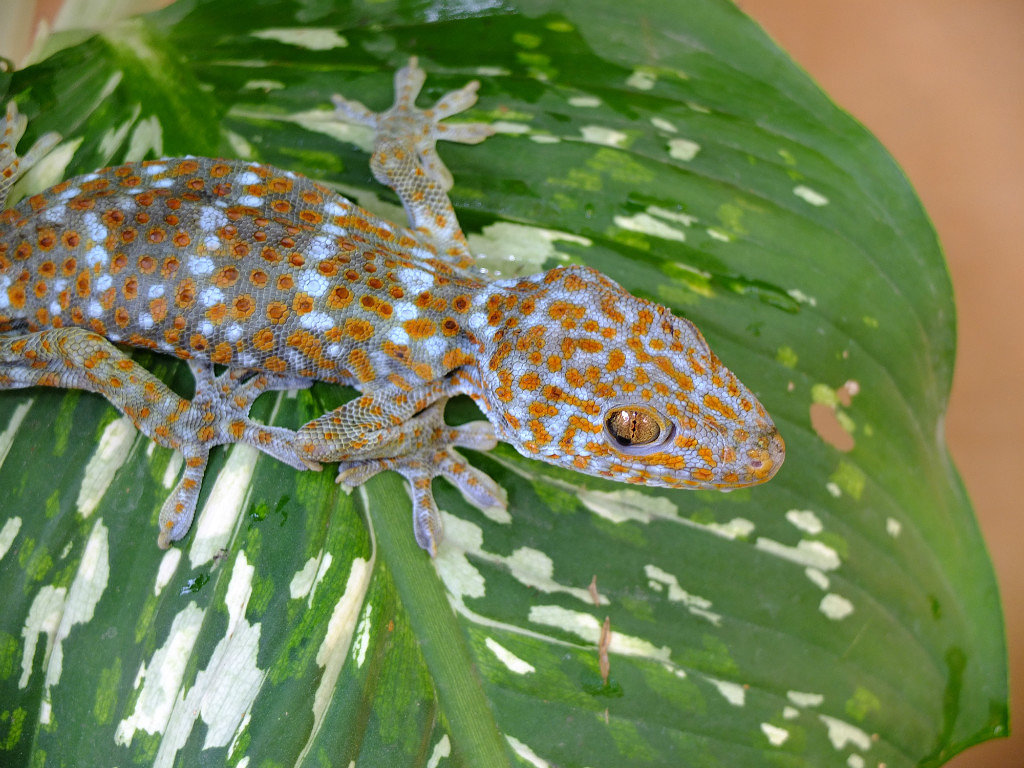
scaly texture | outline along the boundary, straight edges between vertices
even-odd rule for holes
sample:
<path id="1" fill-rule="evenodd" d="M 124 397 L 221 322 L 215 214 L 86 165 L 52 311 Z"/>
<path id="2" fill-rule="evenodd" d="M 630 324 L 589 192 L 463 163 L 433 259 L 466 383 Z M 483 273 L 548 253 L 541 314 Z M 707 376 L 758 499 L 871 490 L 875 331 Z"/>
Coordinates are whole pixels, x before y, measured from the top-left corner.
<path id="1" fill-rule="evenodd" d="M 472 257 L 447 195 L 452 177 L 434 151 L 438 138 L 476 144 L 492 133 L 484 124 L 443 125 L 439 121 L 474 104 L 476 82 L 448 95 L 428 111 L 413 105 L 425 76 L 414 60 L 396 74 L 397 103 L 382 114 L 336 96 L 338 115 L 375 129 L 374 175 L 399 193 L 410 220 L 407 229 L 381 220 L 318 183 L 268 165 L 201 158 L 170 158 L 109 168 L 64 182 L 0 215 L 0 388 L 52 385 L 101 392 L 155 442 L 183 452 L 186 469 L 160 514 L 160 546 L 182 538 L 190 527 L 211 446 L 244 442 L 301 469 L 339 461 L 338 481 L 357 485 L 382 470 L 395 470 L 410 480 L 416 539 L 422 547 L 435 554 L 442 534 L 430 480 L 443 475 L 479 507 L 505 504 L 502 489 L 453 451 L 457 446 L 486 450 L 501 438 L 525 455 L 594 475 L 653 486 L 729 489 L 764 482 L 776 472 L 784 457 L 783 442 L 761 404 L 717 359 L 692 323 L 629 293 L 591 268 L 571 266 L 524 278 L 488 282 L 472 272 Z M 362 395 L 295 431 L 253 423 L 247 414 L 256 396 L 267 390 L 306 386 L 314 379 L 353 385 Z M 111 343 L 154 349 L 189 361 L 197 382 L 192 401 L 180 398 Z M 0 208 L 11 180 L 54 142 L 50 136 L 20 159 L 12 152 L 25 124 L 11 105 L 2 126 Z M 471 396 L 489 420 L 451 428 L 442 421 L 445 401 L 460 392 Z M 214 377 L 214 363 L 228 368 Z"/>

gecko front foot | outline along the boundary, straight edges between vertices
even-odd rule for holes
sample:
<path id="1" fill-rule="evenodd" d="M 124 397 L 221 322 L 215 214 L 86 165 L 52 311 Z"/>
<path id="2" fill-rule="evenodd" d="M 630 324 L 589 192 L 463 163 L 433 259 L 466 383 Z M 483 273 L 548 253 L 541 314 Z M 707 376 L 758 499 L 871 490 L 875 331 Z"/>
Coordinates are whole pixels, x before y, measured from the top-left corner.
<path id="1" fill-rule="evenodd" d="M 507 507 L 507 494 L 491 478 L 468 463 L 454 448 L 463 447 L 483 451 L 493 449 L 497 441 L 490 423 L 485 421 L 472 422 L 456 427 L 448 427 L 443 418 L 445 399 L 435 403 L 400 427 L 408 451 L 399 456 L 349 461 L 340 464 L 336 482 L 352 487 L 360 485 L 380 472 L 391 469 L 409 480 L 412 504 L 414 535 L 419 546 L 435 557 L 443 536 L 443 527 L 431 486 L 434 477 L 443 477 L 455 486 L 472 505 L 482 510 Z"/>
<path id="2" fill-rule="evenodd" d="M 25 154 L 19 157 L 16 152 L 16 146 L 23 135 L 27 125 L 27 118 L 19 113 L 15 101 L 7 103 L 5 115 L 0 120 L 0 210 L 4 209 L 9 191 L 14 182 L 60 141 L 60 135 L 54 132 L 47 133 L 38 139 Z"/>

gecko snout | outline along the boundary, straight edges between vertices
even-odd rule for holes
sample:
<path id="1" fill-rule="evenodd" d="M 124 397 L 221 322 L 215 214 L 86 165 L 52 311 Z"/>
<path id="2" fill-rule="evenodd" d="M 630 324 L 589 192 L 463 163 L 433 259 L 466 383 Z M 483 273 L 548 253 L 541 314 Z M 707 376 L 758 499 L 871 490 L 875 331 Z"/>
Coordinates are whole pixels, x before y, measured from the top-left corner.
<path id="1" fill-rule="evenodd" d="M 785 444 L 777 429 L 774 425 L 761 433 L 753 442 L 753 446 L 748 453 L 749 460 L 747 465 L 754 484 L 762 483 L 770 479 L 778 470 L 785 458 Z"/>

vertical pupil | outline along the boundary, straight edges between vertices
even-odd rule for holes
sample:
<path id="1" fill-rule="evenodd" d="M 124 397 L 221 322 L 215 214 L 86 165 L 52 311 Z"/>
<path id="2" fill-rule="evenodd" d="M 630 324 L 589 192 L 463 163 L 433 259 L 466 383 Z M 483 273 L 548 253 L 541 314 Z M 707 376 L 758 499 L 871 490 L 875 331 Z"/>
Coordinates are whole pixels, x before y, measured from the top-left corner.
<path id="1" fill-rule="evenodd" d="M 606 421 L 606 427 L 610 436 L 620 445 L 625 447 L 651 444 L 656 440 L 660 434 L 661 430 L 656 419 L 650 414 L 640 410 L 620 409 L 613 412 Z"/>

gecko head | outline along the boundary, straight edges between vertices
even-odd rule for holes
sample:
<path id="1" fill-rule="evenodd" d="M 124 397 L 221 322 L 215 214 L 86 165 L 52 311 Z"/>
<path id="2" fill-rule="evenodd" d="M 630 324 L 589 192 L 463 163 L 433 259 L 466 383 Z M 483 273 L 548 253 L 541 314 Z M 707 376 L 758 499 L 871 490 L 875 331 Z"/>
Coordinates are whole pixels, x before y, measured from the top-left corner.
<path id="1" fill-rule="evenodd" d="M 729 489 L 759 484 L 773 477 L 784 460 L 785 446 L 768 414 L 754 395 L 719 361 L 695 326 L 660 306 L 629 294 L 619 285 L 590 268 L 571 265 L 527 278 L 495 282 L 477 332 L 485 347 L 480 364 L 485 397 L 500 436 L 525 455 L 588 474 L 633 483 L 665 487 Z"/>

